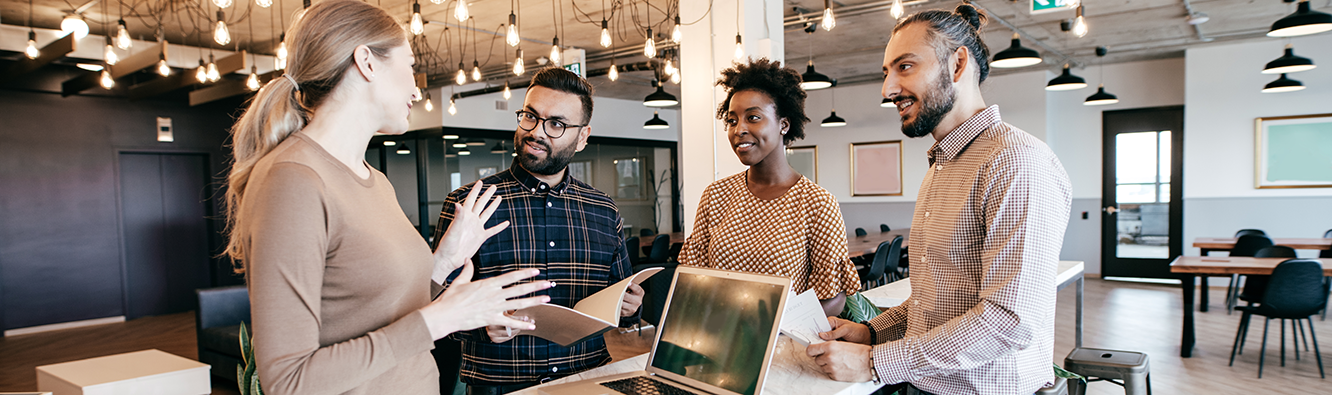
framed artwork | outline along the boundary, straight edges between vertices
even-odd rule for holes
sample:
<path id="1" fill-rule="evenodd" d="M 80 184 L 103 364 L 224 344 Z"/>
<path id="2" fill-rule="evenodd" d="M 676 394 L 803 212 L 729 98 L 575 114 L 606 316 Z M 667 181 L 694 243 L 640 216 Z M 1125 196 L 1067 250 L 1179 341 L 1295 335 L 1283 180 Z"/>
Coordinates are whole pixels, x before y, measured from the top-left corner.
<path id="1" fill-rule="evenodd" d="M 569 175 L 572 177 L 589 185 L 593 185 L 592 161 L 588 160 L 586 161 L 576 161 L 569 163 L 568 167 Z"/>
<path id="2" fill-rule="evenodd" d="M 499 168 L 491 166 L 492 167 L 478 167 L 477 170 L 478 180 L 483 179 L 491 175 L 497 174 Z"/>
<path id="3" fill-rule="evenodd" d="M 1255 187 L 1260 189 L 1273 188 L 1321 188 L 1332 187 L 1332 114 L 1315 114 L 1310 115 L 1256 118 L 1255 143 Z"/>
<path id="4" fill-rule="evenodd" d="M 817 165 L 817 161 L 818 155 L 817 150 L 817 146 L 801 146 L 799 147 L 790 147 L 786 149 L 788 161 L 795 170 L 812 181 L 817 184 L 818 180 Z"/>
<path id="5" fill-rule="evenodd" d="M 641 200 L 646 198 L 644 188 L 646 183 L 644 181 L 644 158 L 620 158 L 614 160 L 614 164 L 616 177 L 616 198 L 632 200 Z"/>
<path id="6" fill-rule="evenodd" d="M 900 140 L 878 142 L 854 143 L 850 144 L 851 164 L 851 182 L 852 196 L 903 196 L 902 181 L 902 144 Z"/>

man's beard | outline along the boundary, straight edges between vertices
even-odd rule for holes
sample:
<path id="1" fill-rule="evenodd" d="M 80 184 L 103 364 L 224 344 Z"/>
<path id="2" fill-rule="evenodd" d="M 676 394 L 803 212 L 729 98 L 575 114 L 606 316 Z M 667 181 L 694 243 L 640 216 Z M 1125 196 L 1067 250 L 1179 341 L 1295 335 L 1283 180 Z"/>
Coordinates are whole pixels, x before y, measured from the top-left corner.
<path id="1" fill-rule="evenodd" d="M 922 137 L 931 133 L 948 113 L 952 111 L 956 98 L 956 92 L 948 76 L 947 67 L 944 72 L 937 76 L 933 89 L 927 93 L 923 100 L 912 96 L 900 97 L 896 100 L 911 99 L 918 107 L 916 118 L 914 122 L 907 122 L 904 115 L 903 119 L 902 132 L 909 137 L 914 138 Z"/>
<path id="2" fill-rule="evenodd" d="M 521 141 L 515 138 L 515 147 L 519 148 L 519 159 L 524 169 L 532 173 L 542 175 L 554 175 L 564 170 L 571 161 L 576 152 L 576 144 L 570 144 L 562 150 L 557 151 L 552 148 L 552 144 L 531 138 L 526 138 Z M 547 151 L 547 157 L 543 160 L 534 155 L 521 151 L 521 147 L 528 143 L 530 143 L 542 146 Z"/>

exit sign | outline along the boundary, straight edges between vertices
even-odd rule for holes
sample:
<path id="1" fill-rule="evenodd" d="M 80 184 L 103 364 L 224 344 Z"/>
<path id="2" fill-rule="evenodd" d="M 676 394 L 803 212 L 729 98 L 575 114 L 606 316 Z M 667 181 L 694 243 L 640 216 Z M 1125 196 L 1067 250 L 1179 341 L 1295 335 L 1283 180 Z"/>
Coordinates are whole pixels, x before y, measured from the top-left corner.
<path id="1" fill-rule="evenodd" d="M 1067 9 L 1072 9 L 1078 6 L 1081 0 L 1031 0 L 1031 14 L 1040 14 L 1059 11 Z"/>

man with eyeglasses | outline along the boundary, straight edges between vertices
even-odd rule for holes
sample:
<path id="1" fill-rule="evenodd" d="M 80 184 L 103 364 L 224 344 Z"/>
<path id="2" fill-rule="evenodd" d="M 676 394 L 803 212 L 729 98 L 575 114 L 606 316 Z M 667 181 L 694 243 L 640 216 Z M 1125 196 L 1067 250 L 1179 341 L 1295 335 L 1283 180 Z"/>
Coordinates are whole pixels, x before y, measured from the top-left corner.
<path id="1" fill-rule="evenodd" d="M 551 303 L 572 307 L 579 301 L 632 274 L 621 230 L 622 221 L 614 201 L 602 192 L 568 174 L 567 166 L 575 154 L 586 146 L 591 129 L 593 87 L 584 79 L 563 68 L 549 68 L 536 73 L 526 93 L 523 110 L 517 110 L 514 142 L 517 155 L 509 169 L 481 180 L 486 185 L 493 185 L 502 202 L 486 226 L 510 222 L 509 228 L 484 242 L 472 261 L 476 270 L 474 279 L 483 279 L 522 269 L 537 268 L 542 273 L 531 281 L 554 281 L 557 286 L 537 293 L 551 296 Z M 451 335 L 462 344 L 461 378 L 467 385 L 467 394 L 504 394 L 606 364 L 611 360 L 602 335 L 566 348 L 535 336 L 525 336 L 516 328 L 488 327 Z M 451 192 L 444 204 L 433 238 L 438 241 L 451 222 L 458 203 L 468 195 L 472 185 Z M 638 322 L 638 310 L 644 291 L 632 284 L 621 307 L 621 328 Z M 443 367 L 452 362 L 439 360 Z M 537 322 L 537 326 L 557 324 Z"/>

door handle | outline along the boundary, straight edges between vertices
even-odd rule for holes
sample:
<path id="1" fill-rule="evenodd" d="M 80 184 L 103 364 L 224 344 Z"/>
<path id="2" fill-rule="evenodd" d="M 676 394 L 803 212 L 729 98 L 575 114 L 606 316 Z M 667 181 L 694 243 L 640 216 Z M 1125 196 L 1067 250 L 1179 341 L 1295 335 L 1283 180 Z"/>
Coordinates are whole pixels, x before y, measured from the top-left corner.
<path id="1" fill-rule="evenodd" d="M 1114 214 L 1118 211 L 1121 211 L 1114 206 L 1109 206 L 1104 208 L 1103 207 L 1103 212 L 1107 213 L 1108 214 Z"/>

